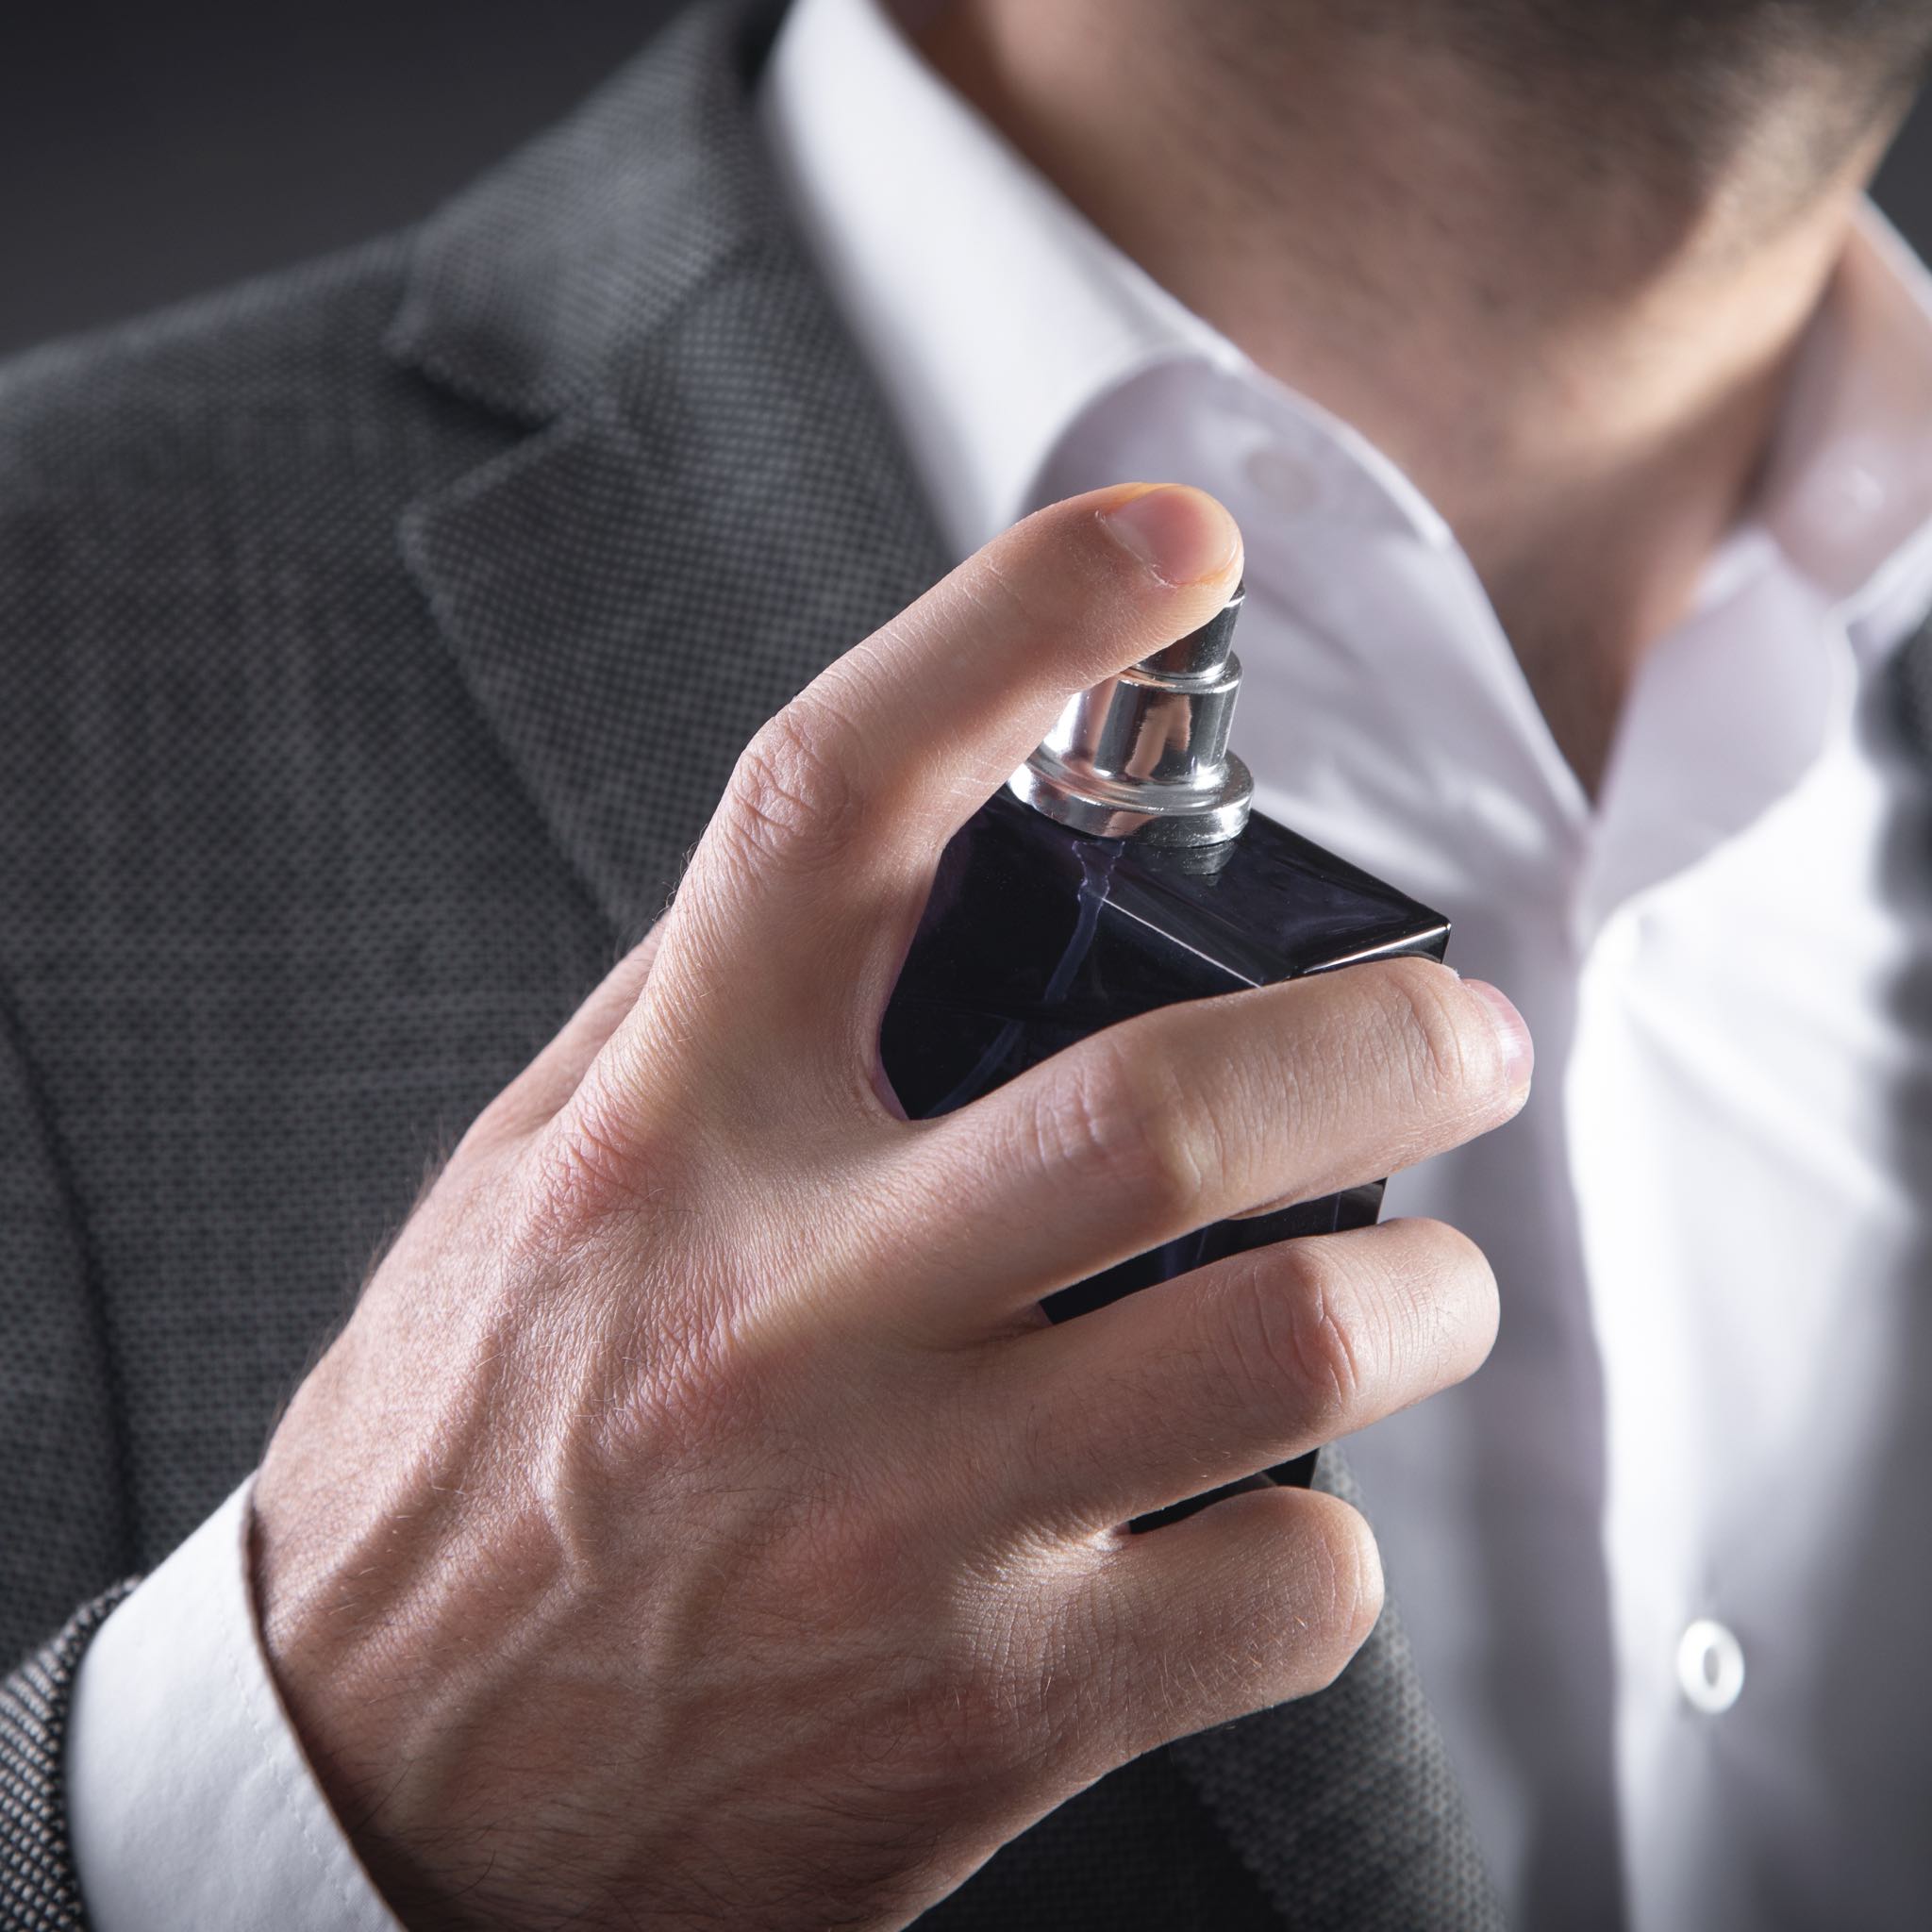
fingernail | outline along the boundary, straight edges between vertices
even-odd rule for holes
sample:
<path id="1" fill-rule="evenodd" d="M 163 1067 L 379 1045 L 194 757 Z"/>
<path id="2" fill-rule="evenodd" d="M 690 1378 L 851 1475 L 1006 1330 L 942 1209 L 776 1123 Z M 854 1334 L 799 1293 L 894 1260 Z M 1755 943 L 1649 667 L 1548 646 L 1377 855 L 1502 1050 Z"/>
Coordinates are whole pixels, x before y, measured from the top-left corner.
<path id="1" fill-rule="evenodd" d="M 1533 1075 L 1534 1049 L 1529 1030 L 1521 1013 L 1497 987 L 1478 979 L 1465 979 L 1462 984 L 1485 1002 L 1505 1057 L 1506 1070 L 1512 1094 L 1519 1097 L 1527 1091 Z"/>
<path id="2" fill-rule="evenodd" d="M 1174 586 L 1194 585 L 1229 573 L 1241 553 L 1241 534 L 1233 517 L 1208 493 L 1184 485 L 1148 486 L 1097 512 L 1104 529 L 1162 580 Z"/>

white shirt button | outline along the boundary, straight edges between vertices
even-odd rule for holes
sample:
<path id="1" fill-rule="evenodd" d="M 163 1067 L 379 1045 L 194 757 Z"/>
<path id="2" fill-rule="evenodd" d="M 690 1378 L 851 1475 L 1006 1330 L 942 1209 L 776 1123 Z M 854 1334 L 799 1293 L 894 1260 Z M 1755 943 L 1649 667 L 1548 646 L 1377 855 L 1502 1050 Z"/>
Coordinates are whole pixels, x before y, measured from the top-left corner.
<path id="1" fill-rule="evenodd" d="M 1249 452 L 1244 466 L 1249 481 L 1278 512 L 1294 513 L 1309 509 L 1320 497 L 1320 484 L 1311 467 L 1274 443 L 1265 443 Z"/>
<path id="2" fill-rule="evenodd" d="M 1714 1715 L 1728 1710 L 1737 1701 L 1744 1683 L 1745 1666 L 1741 1646 L 1732 1630 L 1711 1618 L 1695 1620 L 1685 1629 L 1677 1650 L 1677 1673 L 1680 1689 L 1687 1702 L 1697 1711 Z"/>

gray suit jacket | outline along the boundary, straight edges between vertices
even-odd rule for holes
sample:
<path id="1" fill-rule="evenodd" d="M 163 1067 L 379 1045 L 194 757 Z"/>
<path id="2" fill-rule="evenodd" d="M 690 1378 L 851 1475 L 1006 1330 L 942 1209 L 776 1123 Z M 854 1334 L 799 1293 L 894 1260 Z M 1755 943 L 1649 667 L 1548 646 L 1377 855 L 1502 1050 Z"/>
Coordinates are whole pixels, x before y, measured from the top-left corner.
<path id="1" fill-rule="evenodd" d="M 878 399 L 785 223 L 746 99 L 775 8 L 731 0 L 688 13 L 578 114 L 413 232 L 94 339 L 34 353 L 0 375 L 0 1455 L 5 1469 L 0 1612 L 8 1657 L 28 1656 L 0 1694 L 0 1921 L 23 1928 L 83 1924 L 62 1816 L 59 1747 L 72 1671 L 121 1579 L 162 1557 L 257 1460 L 275 1411 L 346 1308 L 370 1257 L 406 1210 L 428 1160 L 510 1076 L 665 900 L 746 736 L 822 665 L 922 591 L 948 562 Z M 1393 1617 L 1332 1690 L 1147 1757 L 1055 1814 L 930 1917 L 951 1927 L 1477 1927 L 1495 1910 Z"/>

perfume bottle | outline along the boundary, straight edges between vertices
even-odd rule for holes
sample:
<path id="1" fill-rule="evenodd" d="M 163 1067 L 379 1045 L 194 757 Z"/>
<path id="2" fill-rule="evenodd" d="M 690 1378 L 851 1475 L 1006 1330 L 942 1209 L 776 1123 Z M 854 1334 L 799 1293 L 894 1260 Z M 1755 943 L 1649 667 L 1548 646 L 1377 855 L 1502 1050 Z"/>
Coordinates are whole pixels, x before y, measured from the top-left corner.
<path id="1" fill-rule="evenodd" d="M 1206 626 L 1073 700 L 1029 760 L 949 843 L 882 1026 L 882 1064 L 909 1118 L 927 1118 L 962 1107 L 1070 1044 L 1116 1022 L 1164 1006 L 1407 953 L 1442 958 L 1450 926 L 1441 915 L 1252 809 L 1251 776 L 1226 747 L 1241 673 L 1231 643 L 1244 591 L 1241 589 Z M 1212 1224 L 1050 1296 L 1047 1314 L 1063 1320 L 1221 1257 L 1292 1237 L 1369 1225 L 1380 1213 L 1381 1181 L 1256 1217 Z M 1311 1455 L 1267 1473 L 1274 1481 L 1307 1484 Z"/>

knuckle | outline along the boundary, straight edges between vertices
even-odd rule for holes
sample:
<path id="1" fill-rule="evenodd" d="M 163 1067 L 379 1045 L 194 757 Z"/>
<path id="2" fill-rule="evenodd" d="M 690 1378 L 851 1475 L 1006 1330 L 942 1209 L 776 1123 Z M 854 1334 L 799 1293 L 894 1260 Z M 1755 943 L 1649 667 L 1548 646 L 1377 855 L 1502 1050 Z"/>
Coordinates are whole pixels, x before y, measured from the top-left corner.
<path id="1" fill-rule="evenodd" d="M 529 1167 L 535 1183 L 527 1229 L 541 1246 L 569 1246 L 576 1233 L 608 1220 L 625 1192 L 625 1165 L 619 1152 L 594 1124 L 558 1124 L 541 1135 L 529 1151 Z"/>
<path id="2" fill-rule="evenodd" d="M 1362 1299 L 1339 1249 L 1318 1238 L 1291 1242 L 1284 1258 L 1285 1279 L 1274 1279 L 1260 1270 L 1251 1272 L 1245 1300 L 1250 1310 L 1248 1329 L 1257 1364 L 1296 1401 L 1304 1426 L 1324 1436 L 1341 1431 L 1357 1417 L 1377 1383 L 1377 1350 Z"/>
<path id="3" fill-rule="evenodd" d="M 650 1140 L 593 1073 L 563 1109 L 536 1137 L 525 1152 L 535 1197 L 531 1218 L 534 1230 L 568 1240 L 578 1232 L 598 1226 L 633 1208 L 647 1186 L 652 1161 Z"/>
<path id="4" fill-rule="evenodd" d="M 1380 974 L 1391 1050 L 1415 1101 L 1429 1113 L 1466 1108 L 1475 1098 L 1487 1099 L 1491 1081 L 1486 1040 L 1482 1052 L 1472 1052 L 1470 1003 L 1448 970 L 1429 960 L 1403 959 L 1387 963 Z"/>
<path id="5" fill-rule="evenodd" d="M 831 862 L 847 845 L 862 803 L 846 758 L 840 751 L 845 729 L 826 707 L 802 697 L 779 712 L 758 732 L 738 758 L 720 816 L 728 839 L 745 855 L 756 860 L 810 869 Z"/>
<path id="6" fill-rule="evenodd" d="M 1186 1213 L 1198 1200 L 1215 1163 L 1212 1128 L 1166 1079 L 1157 1076 L 1117 1045 L 1091 1042 L 1092 1050 L 1044 1092 L 1034 1126 L 1043 1168 L 1128 1197 L 1147 1218 L 1163 1222 Z"/>

